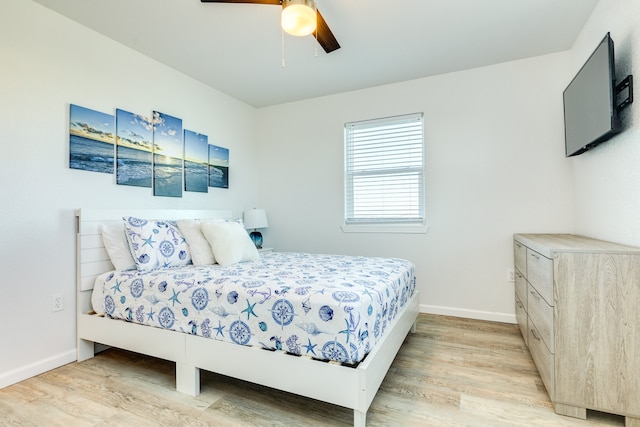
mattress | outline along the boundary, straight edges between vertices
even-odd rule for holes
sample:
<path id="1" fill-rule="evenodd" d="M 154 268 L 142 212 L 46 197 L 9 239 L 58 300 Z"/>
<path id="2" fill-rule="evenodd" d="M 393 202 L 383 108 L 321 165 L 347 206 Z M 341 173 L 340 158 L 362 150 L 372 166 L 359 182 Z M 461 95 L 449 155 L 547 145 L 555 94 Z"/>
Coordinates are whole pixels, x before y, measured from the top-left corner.
<path id="1" fill-rule="evenodd" d="M 240 263 L 224 267 L 218 265 L 163 268 L 145 272 L 136 270 L 112 271 L 98 277 L 94 286 L 92 301 L 96 312 L 112 318 L 201 336 L 242 345 L 254 346 L 348 364 L 357 364 L 375 346 L 391 322 L 413 294 L 416 286 L 415 266 L 404 259 L 275 252 L 262 254 L 259 260 Z"/>

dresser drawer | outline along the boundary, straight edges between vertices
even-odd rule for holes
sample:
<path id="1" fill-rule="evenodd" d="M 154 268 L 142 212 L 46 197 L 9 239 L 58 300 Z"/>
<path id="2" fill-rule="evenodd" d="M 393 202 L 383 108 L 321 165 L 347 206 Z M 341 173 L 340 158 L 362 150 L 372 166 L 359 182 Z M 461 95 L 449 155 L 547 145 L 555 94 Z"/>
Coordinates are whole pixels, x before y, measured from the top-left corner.
<path id="1" fill-rule="evenodd" d="M 532 323 L 534 324 L 539 335 L 551 353 L 555 353 L 554 319 L 554 315 L 553 308 L 544 300 L 533 286 L 529 285 L 528 288 L 528 292 L 526 310 Z"/>
<path id="2" fill-rule="evenodd" d="M 529 322 L 528 329 L 529 327 L 528 337 L 529 349 L 536 366 L 547 391 L 551 400 L 555 400 L 555 370 L 554 355 L 548 350 L 535 326 L 532 322 Z"/>
<path id="3" fill-rule="evenodd" d="M 514 260 L 515 268 L 524 274 L 526 274 L 526 261 L 527 257 L 526 252 L 526 247 L 522 244 L 520 242 L 514 241 Z"/>
<path id="4" fill-rule="evenodd" d="M 546 300 L 549 305 L 553 306 L 553 261 L 534 251 L 528 248 L 527 249 L 527 272 L 526 276 L 529 283 L 534 286 L 541 296 Z"/>
<path id="5" fill-rule="evenodd" d="M 517 322 L 521 332 L 526 345 L 528 346 L 528 318 L 527 313 L 525 309 L 525 306 L 518 297 L 516 294 L 515 299 L 515 311 Z"/>

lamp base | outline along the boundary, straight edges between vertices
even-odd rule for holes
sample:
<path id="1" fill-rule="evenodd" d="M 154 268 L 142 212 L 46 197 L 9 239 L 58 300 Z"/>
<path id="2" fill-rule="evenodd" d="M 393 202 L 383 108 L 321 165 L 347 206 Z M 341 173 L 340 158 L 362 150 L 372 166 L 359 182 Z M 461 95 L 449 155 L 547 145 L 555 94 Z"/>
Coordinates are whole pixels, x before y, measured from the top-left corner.
<path id="1" fill-rule="evenodd" d="M 253 230 L 249 235 L 250 237 L 257 249 L 261 249 L 262 247 L 263 239 L 262 235 L 259 231 Z"/>

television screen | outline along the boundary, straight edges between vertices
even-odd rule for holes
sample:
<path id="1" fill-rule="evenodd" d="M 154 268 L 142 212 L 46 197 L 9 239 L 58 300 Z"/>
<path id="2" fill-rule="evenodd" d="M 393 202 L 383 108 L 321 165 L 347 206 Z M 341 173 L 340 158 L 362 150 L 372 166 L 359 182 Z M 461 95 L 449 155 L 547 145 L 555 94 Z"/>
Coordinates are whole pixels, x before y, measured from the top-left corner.
<path id="1" fill-rule="evenodd" d="M 617 121 L 617 115 L 614 103 L 615 78 L 614 61 L 614 47 L 609 32 L 607 34 L 565 90 L 563 94 L 564 107 L 565 139 L 566 156 L 568 157 L 580 154 L 607 140 L 620 131 Z"/>

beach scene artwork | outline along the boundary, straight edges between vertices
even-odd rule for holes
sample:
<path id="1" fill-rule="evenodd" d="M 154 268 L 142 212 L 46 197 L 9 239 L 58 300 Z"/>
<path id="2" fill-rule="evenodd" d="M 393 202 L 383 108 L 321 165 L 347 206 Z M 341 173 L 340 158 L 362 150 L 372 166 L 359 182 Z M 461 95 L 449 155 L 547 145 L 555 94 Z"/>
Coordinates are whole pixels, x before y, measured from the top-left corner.
<path id="1" fill-rule="evenodd" d="M 209 145 L 209 187 L 229 188 L 229 149 L 213 145 Z"/>
<path id="2" fill-rule="evenodd" d="M 160 112 L 154 111 L 153 116 L 154 131 L 153 136 L 154 158 L 153 174 L 154 178 L 153 183 L 154 196 L 182 197 L 183 179 L 183 160 L 184 150 L 183 139 L 182 120 Z"/>
<path id="3" fill-rule="evenodd" d="M 184 132 L 184 187 L 185 191 L 202 192 L 208 192 L 208 136 L 185 129 Z"/>
<path id="4" fill-rule="evenodd" d="M 119 109 L 115 109 L 115 116 L 70 103 L 69 126 L 69 165 L 71 169 L 116 174 L 116 184 L 152 188 L 154 196 L 181 197 L 183 191 L 207 193 L 210 187 L 229 188 L 229 149 L 207 143 L 209 136 L 183 128 L 181 119 L 156 111 L 150 117 Z"/>
<path id="5" fill-rule="evenodd" d="M 76 105 L 70 104 L 69 135 L 70 152 L 69 167 L 73 169 L 114 174 L 114 116 Z"/>
<path id="6" fill-rule="evenodd" d="M 153 126 L 151 118 L 122 110 L 116 108 L 116 184 L 144 187 L 152 187 L 153 137 Z"/>

